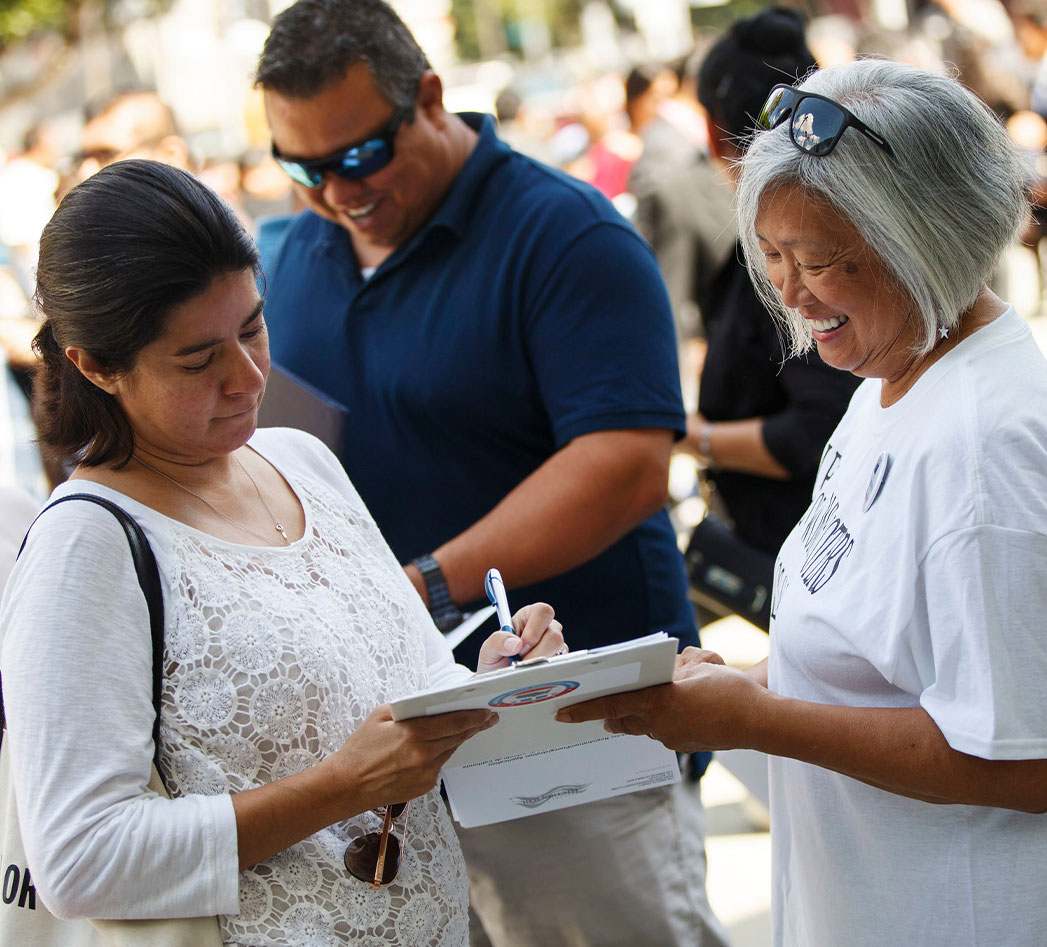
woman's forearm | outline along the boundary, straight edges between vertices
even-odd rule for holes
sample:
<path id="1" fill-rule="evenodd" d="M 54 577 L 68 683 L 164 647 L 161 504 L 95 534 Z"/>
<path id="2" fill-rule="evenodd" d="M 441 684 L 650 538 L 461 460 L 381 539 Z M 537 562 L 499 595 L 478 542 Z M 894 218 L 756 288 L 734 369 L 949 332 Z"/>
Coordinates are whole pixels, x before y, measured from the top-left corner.
<path id="1" fill-rule="evenodd" d="M 343 789 L 328 759 L 300 773 L 233 796 L 232 801 L 236 817 L 239 867 L 243 870 L 331 825 L 364 811 L 368 807 Z"/>
<path id="2" fill-rule="evenodd" d="M 745 672 L 725 665 L 717 654 L 688 648 L 680 655 L 672 684 L 587 701 L 560 710 L 556 718 L 566 724 L 603 719 L 609 732 L 647 735 L 680 752 L 745 748 L 821 766 L 884 790 L 928 802 L 992 806 L 1036 813 L 1047 812 L 1047 760 L 994 761 L 975 757 L 952 749 L 931 717 L 921 708 L 858 708 L 811 702 L 780 696 L 765 687 L 762 663 Z"/>
<path id="3" fill-rule="evenodd" d="M 687 434 L 677 447 L 705 460 L 710 466 L 720 469 L 742 472 L 773 479 L 787 480 L 791 474 L 774 456 L 767 447 L 762 434 L 763 418 L 756 417 L 742 420 L 710 422 L 698 415 L 688 417 Z"/>
<path id="4" fill-rule="evenodd" d="M 753 749 L 812 763 L 859 780 L 880 789 L 933 803 L 984 805 L 1034 812 L 1047 812 L 1047 760 L 987 760 L 954 750 L 930 716 L 921 708 L 853 708 L 786 699 L 768 691 L 761 722 L 754 727 Z"/>

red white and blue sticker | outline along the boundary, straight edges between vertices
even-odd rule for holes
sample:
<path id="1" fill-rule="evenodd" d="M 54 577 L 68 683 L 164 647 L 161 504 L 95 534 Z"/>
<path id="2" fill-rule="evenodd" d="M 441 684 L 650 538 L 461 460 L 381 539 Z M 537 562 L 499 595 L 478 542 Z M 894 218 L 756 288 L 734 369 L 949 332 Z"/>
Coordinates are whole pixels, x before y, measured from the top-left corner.
<path id="1" fill-rule="evenodd" d="M 559 681 L 526 687 L 507 692 L 496 697 L 489 701 L 489 706 L 499 708 L 527 706 L 560 697 L 573 691 L 579 687 L 581 683 L 574 681 Z"/>

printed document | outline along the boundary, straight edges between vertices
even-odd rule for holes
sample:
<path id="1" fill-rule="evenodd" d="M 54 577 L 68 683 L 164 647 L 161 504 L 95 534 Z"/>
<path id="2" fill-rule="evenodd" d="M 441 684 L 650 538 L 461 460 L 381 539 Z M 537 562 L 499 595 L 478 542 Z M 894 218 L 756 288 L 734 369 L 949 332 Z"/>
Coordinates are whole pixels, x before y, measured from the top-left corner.
<path id="1" fill-rule="evenodd" d="M 409 696 L 391 703 L 393 718 L 398 720 L 465 709 L 492 708 L 500 714 L 498 724 L 465 742 L 446 763 L 442 773 L 453 817 L 465 828 L 513 819 L 679 781 L 679 770 L 675 753 L 648 737 L 606 733 L 601 720 L 578 724 L 559 723 L 553 718 L 559 708 L 598 697 L 671 682 L 675 666 L 678 641 L 661 633 L 580 653 L 521 661 L 513 667 L 476 676 L 461 684 Z"/>

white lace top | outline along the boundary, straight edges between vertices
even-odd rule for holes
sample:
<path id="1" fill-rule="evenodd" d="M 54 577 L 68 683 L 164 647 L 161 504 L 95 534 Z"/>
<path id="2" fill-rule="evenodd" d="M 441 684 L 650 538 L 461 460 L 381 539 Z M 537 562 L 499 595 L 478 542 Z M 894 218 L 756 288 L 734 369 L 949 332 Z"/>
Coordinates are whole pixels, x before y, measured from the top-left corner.
<path id="1" fill-rule="evenodd" d="M 347 875 L 341 857 L 350 837 L 381 828 L 381 819 L 370 812 L 326 829 L 239 875 L 237 903 L 235 824 L 228 795 L 298 772 L 337 749 L 375 705 L 433 683 L 465 677 L 339 465 L 320 443 L 299 432 L 268 430 L 256 433 L 251 445 L 283 472 L 307 513 L 305 536 L 285 549 L 230 544 L 178 523 L 105 488 L 82 481 L 64 485 L 56 494 L 88 490 L 112 497 L 140 521 L 154 547 L 164 584 L 166 660 L 162 721 L 162 764 L 174 801 L 152 799 L 141 791 L 149 772 L 150 734 L 148 622 L 123 535 L 111 514 L 89 503 L 65 503 L 41 519 L 12 577 L 1 618 L 3 677 L 26 841 L 39 893 L 52 909 L 89 916 L 166 916 L 218 913 L 227 945 L 466 945 L 468 884 L 457 841 L 436 791 L 411 803 L 406 855 L 396 884 L 377 892 Z M 53 734 L 29 722 L 43 714 L 56 718 Z M 48 601 L 62 595 L 66 608 L 55 610 Z M 69 598 L 71 584 L 92 591 Z M 30 637 L 37 654 L 23 658 Z M 69 779 L 54 779 L 56 765 Z"/>

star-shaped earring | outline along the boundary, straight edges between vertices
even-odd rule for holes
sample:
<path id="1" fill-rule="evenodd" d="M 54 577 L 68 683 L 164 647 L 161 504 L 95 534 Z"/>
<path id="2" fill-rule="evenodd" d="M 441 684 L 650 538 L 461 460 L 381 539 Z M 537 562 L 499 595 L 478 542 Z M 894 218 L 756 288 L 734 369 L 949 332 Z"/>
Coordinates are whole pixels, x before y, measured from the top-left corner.
<path id="1" fill-rule="evenodd" d="M 938 327 L 938 332 L 941 339 L 947 339 L 949 336 L 949 329 L 946 325 L 942 325 Z"/>

